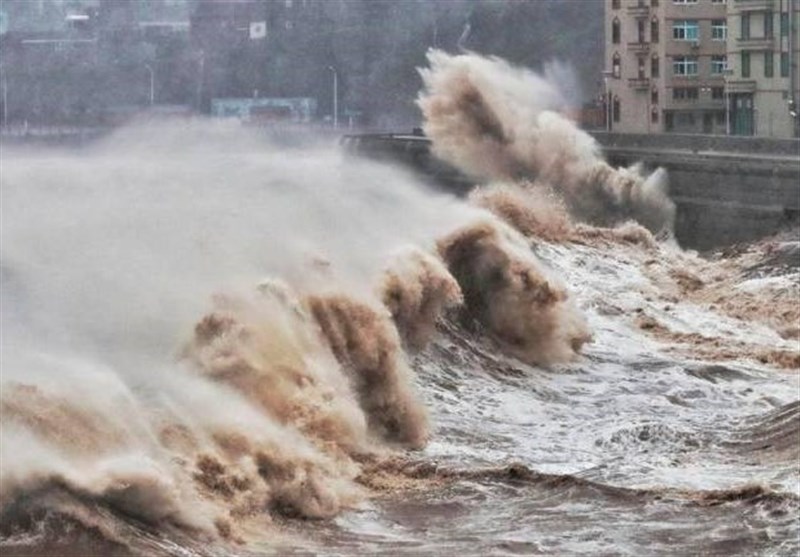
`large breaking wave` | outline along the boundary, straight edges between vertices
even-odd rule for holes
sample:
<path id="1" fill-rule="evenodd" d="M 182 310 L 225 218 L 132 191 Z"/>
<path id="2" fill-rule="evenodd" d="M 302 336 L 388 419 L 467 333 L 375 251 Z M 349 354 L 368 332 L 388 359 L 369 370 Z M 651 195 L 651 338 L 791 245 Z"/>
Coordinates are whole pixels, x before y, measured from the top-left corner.
<path id="1" fill-rule="evenodd" d="M 3 155 L 2 291 L 3 303 L 1 533 L 4 547 L 58 554 L 75 546 L 96 553 L 230 550 L 231 545 L 279 544 L 287 519 L 328 519 L 358 507 L 373 494 L 420 484 L 425 489 L 465 480 L 577 489 L 578 493 L 635 501 L 666 497 L 700 506 L 745 500 L 796 507 L 797 498 L 760 487 L 707 491 L 615 487 L 569 474 L 547 476 L 518 464 L 465 469 L 426 461 L 425 448 L 437 439 L 436 404 L 449 408 L 446 391 L 469 388 L 469 368 L 507 381 L 524 364 L 553 368 L 580 359 L 595 332 L 587 312 L 614 317 L 686 356 L 714 360 L 748 359 L 797 368 L 797 353 L 788 343 L 777 347 L 755 335 L 715 346 L 699 331 L 684 331 L 654 305 L 727 292 L 749 259 L 723 270 L 654 237 L 668 238 L 674 212 L 662 170 L 644 177 L 638 169 L 614 169 L 602 160 L 592 139 L 559 113 L 557 85 L 496 59 L 431 52 L 419 101 L 436 154 L 490 184 L 463 200 L 425 190 L 403 171 L 347 158 L 326 149 L 284 149 L 231 126 L 203 123 L 135 126 L 79 153 L 8 150 Z M 624 298 L 585 298 L 594 285 L 577 272 L 555 268 L 546 261 L 601 260 L 607 256 L 648 277 L 653 304 L 633 311 Z M 747 318 L 759 294 L 750 289 L 742 297 L 724 297 L 725 313 Z M 792 313 L 768 324 L 792 339 Z M 642 436 L 642 428 L 614 432 L 604 444 Z M 785 438 L 797 429 L 795 420 L 776 427 Z M 442 370 L 434 379 L 419 370 Z"/>

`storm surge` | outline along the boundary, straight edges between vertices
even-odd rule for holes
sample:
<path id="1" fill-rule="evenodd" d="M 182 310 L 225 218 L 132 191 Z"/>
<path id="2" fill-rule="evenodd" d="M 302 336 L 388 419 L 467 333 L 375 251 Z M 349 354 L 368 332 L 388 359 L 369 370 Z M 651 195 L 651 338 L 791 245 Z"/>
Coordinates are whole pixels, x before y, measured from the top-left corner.
<path id="1" fill-rule="evenodd" d="M 215 554 L 330 550 L 345 552 L 587 552 L 622 548 L 596 536 L 599 523 L 634 554 L 665 538 L 660 525 L 692 512 L 692 525 L 736 520 L 741 507 L 751 522 L 790 541 L 799 498 L 784 489 L 796 456 L 797 403 L 755 362 L 796 367 L 794 312 L 765 316 L 763 300 L 787 301 L 799 291 L 790 272 L 764 271 L 758 266 L 784 248 L 753 248 L 719 263 L 679 250 L 669 239 L 673 215 L 663 172 L 613 168 L 603 161 L 592 139 L 559 113 L 559 85 L 495 59 L 433 51 L 419 101 L 436 154 L 486 183 L 464 200 L 428 190 L 402 169 L 346 157 L 332 148 L 282 148 L 239 126 L 204 121 L 134 125 L 80 151 L 4 149 L 2 180 L 2 468 L 0 472 L 0 548 L 21 554 Z M 569 515 L 573 521 L 553 539 L 526 540 L 533 518 Z M 739 471 L 765 468 L 762 485 Z M 764 547 L 758 530 L 746 547 Z M 726 423 L 704 430 L 710 416 Z M 624 538 L 640 528 L 652 537 Z"/>

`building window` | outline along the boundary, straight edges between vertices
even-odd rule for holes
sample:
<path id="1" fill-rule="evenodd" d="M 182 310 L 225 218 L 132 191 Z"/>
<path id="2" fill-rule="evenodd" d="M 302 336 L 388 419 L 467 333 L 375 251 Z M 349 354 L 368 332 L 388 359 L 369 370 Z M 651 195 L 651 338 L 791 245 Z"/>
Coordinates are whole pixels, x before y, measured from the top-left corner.
<path id="1" fill-rule="evenodd" d="M 659 119 L 658 109 L 654 106 L 651 110 L 651 122 L 653 123 L 657 123 Z"/>
<path id="2" fill-rule="evenodd" d="M 711 90 L 711 98 L 715 100 L 718 100 L 723 99 L 724 95 L 724 87 L 712 87 Z"/>
<path id="3" fill-rule="evenodd" d="M 646 27 L 645 28 L 646 23 L 644 19 L 637 19 L 637 37 L 639 43 L 645 43 L 646 41 L 645 31 Z"/>
<path id="4" fill-rule="evenodd" d="M 711 36 L 713 41 L 727 41 L 727 21 L 723 19 L 721 20 L 712 20 L 711 25 Z"/>
<path id="5" fill-rule="evenodd" d="M 620 22 L 618 18 L 614 18 L 612 22 L 612 44 L 620 44 L 620 37 L 621 33 L 620 26 Z"/>
<path id="6" fill-rule="evenodd" d="M 727 68 L 727 55 L 711 55 L 711 74 L 719 75 L 724 73 Z"/>
<path id="7" fill-rule="evenodd" d="M 677 20 L 673 22 L 673 39 L 678 40 L 694 41 L 698 40 L 699 32 L 699 25 L 697 20 Z"/>
<path id="8" fill-rule="evenodd" d="M 651 38 L 651 42 L 655 43 L 659 43 L 659 24 L 658 20 L 654 17 L 651 21 L 650 28 Z"/>
<path id="9" fill-rule="evenodd" d="M 780 77 L 789 77 L 789 56 L 787 52 L 782 52 L 780 55 Z"/>
<path id="10" fill-rule="evenodd" d="M 611 5 L 612 9 L 617 10 L 620 8 L 620 0 L 612 0 Z"/>
<path id="11" fill-rule="evenodd" d="M 620 122 L 621 116 L 621 104 L 619 99 L 616 95 L 613 100 L 613 118 L 614 122 Z"/>
<path id="12" fill-rule="evenodd" d="M 711 0 L 711 3 L 714 4 L 725 4 L 726 2 L 726 0 Z"/>
<path id="13" fill-rule="evenodd" d="M 646 79 L 646 66 L 645 57 L 641 56 L 637 58 L 638 79 Z"/>
<path id="14" fill-rule="evenodd" d="M 746 51 L 742 51 L 740 55 L 741 55 L 741 73 L 742 77 L 746 78 L 750 78 L 750 52 Z"/>
<path id="15" fill-rule="evenodd" d="M 612 60 L 612 74 L 614 78 L 621 78 L 621 59 L 618 53 L 614 53 Z"/>
<path id="16" fill-rule="evenodd" d="M 746 12 L 741 13 L 740 22 L 741 26 L 740 33 L 741 34 L 740 38 L 743 40 L 748 40 L 750 37 L 750 13 Z"/>
<path id="17" fill-rule="evenodd" d="M 788 36 L 789 26 L 789 21 L 788 12 L 781 12 L 780 17 L 780 32 L 781 36 Z"/>
<path id="18" fill-rule="evenodd" d="M 695 87 L 676 87 L 672 89 L 673 93 L 673 100 L 698 100 L 698 89 Z"/>
<path id="19" fill-rule="evenodd" d="M 772 11 L 765 11 L 763 15 L 764 19 L 763 18 L 764 26 L 764 38 L 773 38 L 773 21 L 774 19 Z"/>
<path id="20" fill-rule="evenodd" d="M 658 89 L 654 88 L 651 91 L 651 104 L 655 104 L 654 105 L 658 104 L 659 100 L 659 98 Z"/>
<path id="21" fill-rule="evenodd" d="M 654 7 L 658 7 L 659 5 L 659 0 L 651 0 L 651 6 Z"/>
<path id="22" fill-rule="evenodd" d="M 697 0 L 673 0 L 673 3 L 676 4 L 696 4 L 697 2 Z"/>
<path id="23" fill-rule="evenodd" d="M 660 77 L 660 68 L 659 57 L 654 54 L 651 58 L 651 77 L 656 78 Z"/>
<path id="24" fill-rule="evenodd" d="M 698 74 L 698 58 L 695 56 L 678 56 L 673 58 L 673 72 L 675 75 L 690 76 Z"/>
<path id="25" fill-rule="evenodd" d="M 764 77 L 768 78 L 772 78 L 774 75 L 774 55 L 773 51 L 764 51 Z"/>

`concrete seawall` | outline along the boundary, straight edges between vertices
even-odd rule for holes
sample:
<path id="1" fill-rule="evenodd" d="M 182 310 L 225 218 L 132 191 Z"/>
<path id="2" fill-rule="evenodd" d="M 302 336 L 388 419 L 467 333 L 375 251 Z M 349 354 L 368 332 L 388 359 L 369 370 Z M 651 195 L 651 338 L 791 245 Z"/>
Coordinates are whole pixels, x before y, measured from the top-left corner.
<path id="1" fill-rule="evenodd" d="M 599 132 L 593 134 L 601 145 L 608 160 L 617 167 L 641 163 L 651 170 L 660 166 L 668 170 L 670 182 L 670 195 L 677 204 L 676 236 L 683 247 L 705 250 L 766 236 L 788 226 L 800 224 L 800 141 L 737 137 L 615 134 Z M 398 162 L 415 169 L 445 188 L 458 193 L 465 193 L 473 183 L 430 155 L 430 141 L 421 136 L 384 134 L 345 136 L 341 141 L 346 150 L 371 157 Z"/>
<path id="2" fill-rule="evenodd" d="M 681 245 L 698 249 L 707 249 L 766 236 L 784 227 L 800 224 L 800 141 L 742 137 L 611 134 L 600 132 L 593 134 L 601 145 L 608 160 L 615 165 L 628 165 L 640 162 L 649 168 L 664 167 L 669 172 L 670 194 L 677 204 L 676 234 Z"/>

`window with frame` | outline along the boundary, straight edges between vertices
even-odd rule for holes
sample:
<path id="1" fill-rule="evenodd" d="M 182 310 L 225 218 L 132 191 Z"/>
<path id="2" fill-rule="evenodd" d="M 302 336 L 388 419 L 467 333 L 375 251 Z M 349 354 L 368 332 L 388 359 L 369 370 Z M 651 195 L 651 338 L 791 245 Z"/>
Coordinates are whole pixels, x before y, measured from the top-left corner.
<path id="1" fill-rule="evenodd" d="M 697 56 L 678 56 L 673 58 L 673 72 L 675 75 L 686 76 L 698 75 L 698 60 Z"/>
<path id="2" fill-rule="evenodd" d="M 742 51 L 740 54 L 741 60 L 741 73 L 742 77 L 749 78 L 750 76 L 750 52 L 746 51 Z"/>
<path id="3" fill-rule="evenodd" d="M 621 78 L 621 59 L 618 53 L 615 53 L 612 58 L 612 76 L 615 78 Z"/>
<path id="4" fill-rule="evenodd" d="M 698 40 L 699 34 L 699 24 L 697 20 L 675 20 L 673 23 L 673 39 L 677 40 L 694 41 Z"/>
<path id="5" fill-rule="evenodd" d="M 720 20 L 712 20 L 711 25 L 711 37 L 713 41 L 727 41 L 727 21 L 723 19 Z"/>
<path id="6" fill-rule="evenodd" d="M 724 73 L 727 68 L 727 55 L 711 55 L 711 74 L 719 75 Z"/>
<path id="7" fill-rule="evenodd" d="M 651 122 L 653 123 L 657 123 L 659 119 L 659 115 L 658 110 L 655 106 L 651 110 Z"/>
<path id="8" fill-rule="evenodd" d="M 725 4 L 726 2 L 726 0 L 711 0 L 711 3 L 714 4 Z"/>
<path id="9" fill-rule="evenodd" d="M 645 43 L 646 41 L 645 31 L 646 27 L 645 28 L 646 23 L 644 19 L 637 19 L 637 38 L 639 43 Z"/>
<path id="10" fill-rule="evenodd" d="M 715 100 L 719 100 L 724 98 L 724 87 L 712 87 L 711 90 L 711 98 Z"/>
<path id="11" fill-rule="evenodd" d="M 764 51 L 764 77 L 768 78 L 772 78 L 774 75 L 774 55 L 773 51 Z"/>
<path id="12" fill-rule="evenodd" d="M 780 77 L 789 77 L 789 57 L 788 52 L 781 52 L 780 57 Z"/>
<path id="13" fill-rule="evenodd" d="M 620 122 L 621 116 L 621 103 L 618 97 L 616 95 L 613 100 L 613 118 L 614 122 Z"/>
<path id="14" fill-rule="evenodd" d="M 620 22 L 618 18 L 614 18 L 612 22 L 612 44 L 619 44 L 621 35 L 621 26 Z"/>
<path id="15" fill-rule="evenodd" d="M 673 0 L 673 4 L 685 4 L 683 5 L 690 4 L 697 4 L 697 0 Z"/>
<path id="16" fill-rule="evenodd" d="M 780 32 L 781 36 L 788 36 L 789 26 L 789 16 L 788 12 L 781 12 L 780 17 Z"/>
<path id="17" fill-rule="evenodd" d="M 620 8 L 620 0 L 612 0 L 611 5 L 612 9 L 617 10 Z"/>
<path id="18" fill-rule="evenodd" d="M 740 18 L 740 38 L 743 40 L 748 40 L 750 37 L 750 14 L 747 12 L 742 12 Z"/>
<path id="19" fill-rule="evenodd" d="M 658 89 L 654 88 L 651 91 L 651 104 L 656 105 L 658 104 L 659 100 L 659 96 Z"/>
<path id="20" fill-rule="evenodd" d="M 654 7 L 658 7 L 659 5 L 659 0 L 651 0 L 651 6 Z"/>
<path id="21" fill-rule="evenodd" d="M 646 79 L 646 64 L 645 57 L 639 56 L 637 60 L 638 79 Z"/>
<path id="22" fill-rule="evenodd" d="M 674 100 L 694 100 L 698 99 L 698 89 L 695 87 L 675 87 L 672 91 Z"/>
<path id="23" fill-rule="evenodd" d="M 650 26 L 651 43 L 659 43 L 659 24 L 658 19 L 654 17 L 651 21 Z"/>
<path id="24" fill-rule="evenodd" d="M 772 11 L 766 11 L 763 15 L 763 22 L 764 38 L 773 38 L 773 23 L 774 17 Z"/>
<path id="25" fill-rule="evenodd" d="M 658 55 L 653 54 L 651 58 L 651 77 L 656 78 L 660 77 L 660 63 Z"/>

